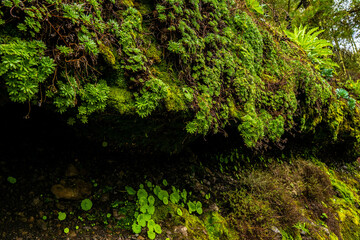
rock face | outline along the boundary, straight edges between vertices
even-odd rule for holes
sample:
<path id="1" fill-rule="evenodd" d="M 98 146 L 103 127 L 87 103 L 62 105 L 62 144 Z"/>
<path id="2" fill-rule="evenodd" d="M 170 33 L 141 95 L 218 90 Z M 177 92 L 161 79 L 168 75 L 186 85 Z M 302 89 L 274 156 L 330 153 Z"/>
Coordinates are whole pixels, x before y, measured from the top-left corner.
<path id="1" fill-rule="evenodd" d="M 54 185 L 51 187 L 51 191 L 55 196 L 58 199 L 79 200 L 91 194 L 92 185 L 89 183 L 81 179 L 76 179 L 74 180 L 63 180 L 58 184 Z"/>

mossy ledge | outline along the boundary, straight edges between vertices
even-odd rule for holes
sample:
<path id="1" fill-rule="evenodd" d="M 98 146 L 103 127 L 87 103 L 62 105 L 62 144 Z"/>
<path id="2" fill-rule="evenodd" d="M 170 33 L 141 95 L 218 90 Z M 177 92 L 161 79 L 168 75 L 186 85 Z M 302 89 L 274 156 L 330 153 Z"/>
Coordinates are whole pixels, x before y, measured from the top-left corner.
<path id="1" fill-rule="evenodd" d="M 357 152 L 359 135 L 359 107 L 350 108 L 344 99 L 336 96 L 335 87 L 329 84 L 301 50 L 282 33 L 268 24 L 259 13 L 250 11 L 242 1 L 227 0 L 133 1 L 87 1 L 80 5 L 75 1 L 59 1 L 41 0 L 36 3 L 29 1 L 3 1 L 0 5 L 0 75 L 2 87 L 7 89 L 7 96 L 11 101 L 43 106 L 61 112 L 71 125 L 90 122 L 98 139 L 104 139 L 114 146 L 150 147 L 155 150 L 174 152 L 182 149 L 186 142 L 190 142 L 198 136 L 216 134 L 230 135 L 239 134 L 245 146 L 254 149 L 265 149 L 269 144 L 282 145 L 286 134 L 312 133 L 324 143 L 346 142 L 352 153 Z M 179 136 L 168 145 L 169 136 Z"/>

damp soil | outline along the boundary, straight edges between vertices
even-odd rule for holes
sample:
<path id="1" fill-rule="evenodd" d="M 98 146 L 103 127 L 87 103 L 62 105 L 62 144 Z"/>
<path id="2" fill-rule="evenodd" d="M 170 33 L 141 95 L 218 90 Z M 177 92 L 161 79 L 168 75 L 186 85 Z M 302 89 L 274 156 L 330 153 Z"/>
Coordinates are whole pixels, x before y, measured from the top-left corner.
<path id="1" fill-rule="evenodd" d="M 32 114 L 30 119 L 24 119 L 27 109 L 22 106 L 11 105 L 0 108 L 1 126 L 0 188 L 0 239 L 99 239 L 145 239 L 146 234 L 135 235 L 131 232 L 132 217 L 135 207 L 134 201 L 130 201 L 124 186 L 131 186 L 135 188 L 146 180 L 159 184 L 165 179 L 172 185 L 178 188 L 185 188 L 194 193 L 194 197 L 203 195 L 216 189 L 221 191 L 224 185 L 219 179 L 222 179 L 208 167 L 197 168 L 200 164 L 188 154 L 177 156 L 149 155 L 132 153 L 112 149 L 102 146 L 101 142 L 93 141 L 77 133 L 65 123 L 58 120 L 58 116 L 45 111 L 33 110 Z M 72 199 L 58 199 L 52 190 L 53 185 L 66 183 L 68 187 L 78 180 L 90 187 L 90 192 L 76 196 Z M 163 234 L 159 236 L 161 240 L 171 235 L 172 226 L 163 222 L 164 229 Z M 81 207 L 82 200 L 88 198 L 94 203 L 90 210 L 84 211 Z M 61 212 L 66 214 L 66 218 L 61 221 L 58 217 Z M 16 179 L 16 183 L 11 183 L 9 177 Z"/>

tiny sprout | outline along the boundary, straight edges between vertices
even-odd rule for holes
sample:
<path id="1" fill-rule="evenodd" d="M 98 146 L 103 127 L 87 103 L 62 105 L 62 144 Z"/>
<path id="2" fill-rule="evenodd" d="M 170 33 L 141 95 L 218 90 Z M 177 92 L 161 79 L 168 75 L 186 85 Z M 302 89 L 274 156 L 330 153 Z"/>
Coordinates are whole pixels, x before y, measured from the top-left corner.
<path id="1" fill-rule="evenodd" d="M 106 217 L 109 218 L 111 217 L 111 214 L 109 213 L 107 213 Z"/>
<path id="2" fill-rule="evenodd" d="M 16 178 L 9 176 L 7 179 L 8 182 L 12 184 L 15 184 L 17 180 L 16 179 Z"/>
<path id="3" fill-rule="evenodd" d="M 205 199 L 208 200 L 209 200 L 211 195 L 209 194 L 211 193 L 209 193 L 205 195 Z"/>
<path id="4" fill-rule="evenodd" d="M 66 219 L 66 213 L 62 212 L 58 212 L 58 218 L 61 222 L 62 221 Z"/>
<path id="5" fill-rule="evenodd" d="M 43 216 L 42 218 L 44 221 L 47 220 L 47 216 Z"/>
<path id="6" fill-rule="evenodd" d="M 69 233 L 69 228 L 65 228 L 64 231 L 64 233 L 67 233 L 65 234 Z"/>
<path id="7" fill-rule="evenodd" d="M 102 147 L 104 147 L 104 148 L 108 146 L 108 143 L 105 141 L 102 142 Z"/>
<path id="8" fill-rule="evenodd" d="M 75 229 L 78 230 L 79 228 L 79 226 L 76 226 Z"/>

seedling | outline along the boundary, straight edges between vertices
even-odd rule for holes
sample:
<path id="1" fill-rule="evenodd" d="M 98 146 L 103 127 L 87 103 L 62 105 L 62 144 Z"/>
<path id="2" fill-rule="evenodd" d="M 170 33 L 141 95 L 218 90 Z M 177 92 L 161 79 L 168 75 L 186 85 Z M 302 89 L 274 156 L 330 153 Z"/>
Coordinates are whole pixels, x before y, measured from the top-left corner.
<path id="1" fill-rule="evenodd" d="M 187 205 L 188 205 L 190 215 L 193 211 L 194 212 L 196 211 L 200 216 L 203 212 L 202 207 L 202 203 L 198 201 L 196 203 L 194 202 L 189 201 Z"/>
<path id="2" fill-rule="evenodd" d="M 79 226 L 76 226 L 75 229 L 78 230 L 79 228 Z"/>
<path id="3" fill-rule="evenodd" d="M 58 212 L 58 218 L 61 222 L 62 221 L 66 219 L 66 213 L 62 212 Z"/>
<path id="4" fill-rule="evenodd" d="M 93 204 L 91 200 L 89 199 L 86 199 L 82 200 L 81 204 L 81 208 L 85 211 L 89 211 L 91 209 Z"/>
<path id="5" fill-rule="evenodd" d="M 69 232 L 69 228 L 65 228 L 64 231 L 64 233 L 68 234 Z"/>
<path id="6" fill-rule="evenodd" d="M 44 221 L 47 220 L 47 216 L 43 216 L 42 218 Z"/>
<path id="7" fill-rule="evenodd" d="M 209 193 L 205 195 L 205 199 L 208 200 L 210 199 L 210 193 Z"/>

